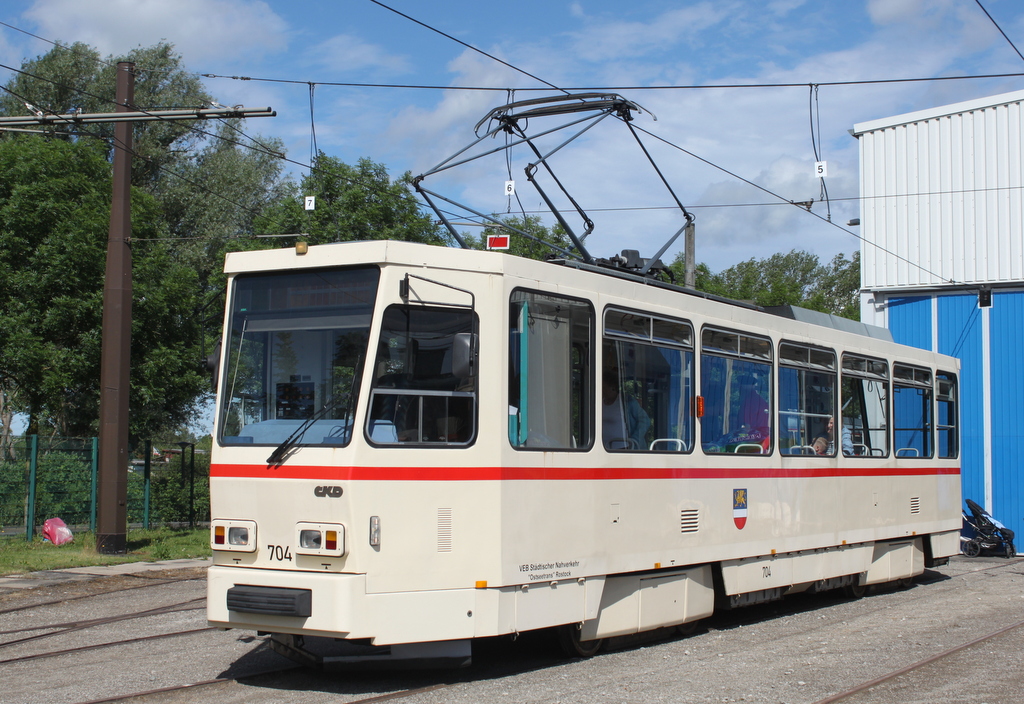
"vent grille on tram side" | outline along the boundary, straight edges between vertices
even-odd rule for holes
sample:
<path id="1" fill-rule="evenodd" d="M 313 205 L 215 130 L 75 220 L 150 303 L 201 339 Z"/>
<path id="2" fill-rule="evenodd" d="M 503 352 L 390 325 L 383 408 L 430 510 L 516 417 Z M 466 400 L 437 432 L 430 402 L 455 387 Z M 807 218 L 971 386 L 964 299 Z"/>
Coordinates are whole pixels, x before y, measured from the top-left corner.
<path id="1" fill-rule="evenodd" d="M 437 552 L 451 552 L 453 543 L 452 539 L 453 513 L 451 508 L 438 508 L 437 515 Z"/>
<path id="2" fill-rule="evenodd" d="M 698 520 L 698 509 L 685 509 L 680 511 L 680 523 L 681 533 L 693 533 L 697 532 L 699 527 Z"/>
<path id="3" fill-rule="evenodd" d="M 920 497 L 912 497 L 910 500 L 910 514 L 916 514 L 920 513 Z"/>

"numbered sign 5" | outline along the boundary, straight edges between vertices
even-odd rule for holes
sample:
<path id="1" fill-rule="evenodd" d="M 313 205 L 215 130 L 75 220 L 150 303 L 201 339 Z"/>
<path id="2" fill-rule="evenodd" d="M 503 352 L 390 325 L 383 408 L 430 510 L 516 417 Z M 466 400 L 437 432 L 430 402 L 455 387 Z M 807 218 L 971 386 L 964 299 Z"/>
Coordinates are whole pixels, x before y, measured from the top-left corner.
<path id="1" fill-rule="evenodd" d="M 815 164 L 815 176 L 819 178 L 823 178 L 827 177 L 827 161 L 816 161 Z"/>

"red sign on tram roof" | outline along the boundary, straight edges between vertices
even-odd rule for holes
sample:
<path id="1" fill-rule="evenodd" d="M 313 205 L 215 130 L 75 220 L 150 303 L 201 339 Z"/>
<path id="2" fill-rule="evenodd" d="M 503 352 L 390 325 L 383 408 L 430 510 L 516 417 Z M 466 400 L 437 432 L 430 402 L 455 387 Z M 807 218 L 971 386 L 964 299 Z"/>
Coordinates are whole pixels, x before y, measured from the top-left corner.
<path id="1" fill-rule="evenodd" d="M 505 250 L 509 249 L 510 243 L 510 236 L 506 234 L 504 235 L 487 235 L 487 248 L 492 249 Z"/>

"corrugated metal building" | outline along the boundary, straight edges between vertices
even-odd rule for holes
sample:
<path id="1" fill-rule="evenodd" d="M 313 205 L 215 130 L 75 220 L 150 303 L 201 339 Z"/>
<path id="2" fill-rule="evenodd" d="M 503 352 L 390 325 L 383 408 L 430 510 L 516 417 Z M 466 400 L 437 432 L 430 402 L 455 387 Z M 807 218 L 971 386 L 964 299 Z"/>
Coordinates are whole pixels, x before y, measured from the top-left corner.
<path id="1" fill-rule="evenodd" d="M 855 125 L 853 132 L 860 142 L 861 194 L 862 322 L 888 327 L 897 341 L 961 358 L 961 397 L 963 496 L 984 505 L 997 519 L 1024 536 L 1024 495 L 1021 490 L 1024 455 L 1024 150 L 1023 90 Z"/>

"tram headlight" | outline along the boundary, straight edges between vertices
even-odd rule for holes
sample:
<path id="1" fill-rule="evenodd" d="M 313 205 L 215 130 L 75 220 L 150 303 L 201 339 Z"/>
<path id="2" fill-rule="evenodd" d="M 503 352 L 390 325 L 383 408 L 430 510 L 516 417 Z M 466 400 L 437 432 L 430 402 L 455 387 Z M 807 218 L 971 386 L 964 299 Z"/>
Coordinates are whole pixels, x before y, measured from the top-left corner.
<path id="1" fill-rule="evenodd" d="M 228 529 L 228 544 L 235 546 L 245 546 L 249 544 L 249 528 L 242 526 L 233 526 Z"/>
<path id="2" fill-rule="evenodd" d="M 212 550 L 225 551 L 254 552 L 256 548 L 256 522 L 247 520 L 216 519 L 211 522 L 211 546 Z"/>
<path id="3" fill-rule="evenodd" d="M 312 550 L 320 550 L 323 542 L 323 533 L 318 530 L 307 530 L 300 530 L 299 539 L 299 544 L 301 548 Z"/>
<path id="4" fill-rule="evenodd" d="M 346 553 L 345 538 L 345 527 L 340 524 L 327 524 L 302 522 L 296 525 L 297 534 L 296 551 L 300 554 L 333 557 L 341 557 Z"/>

